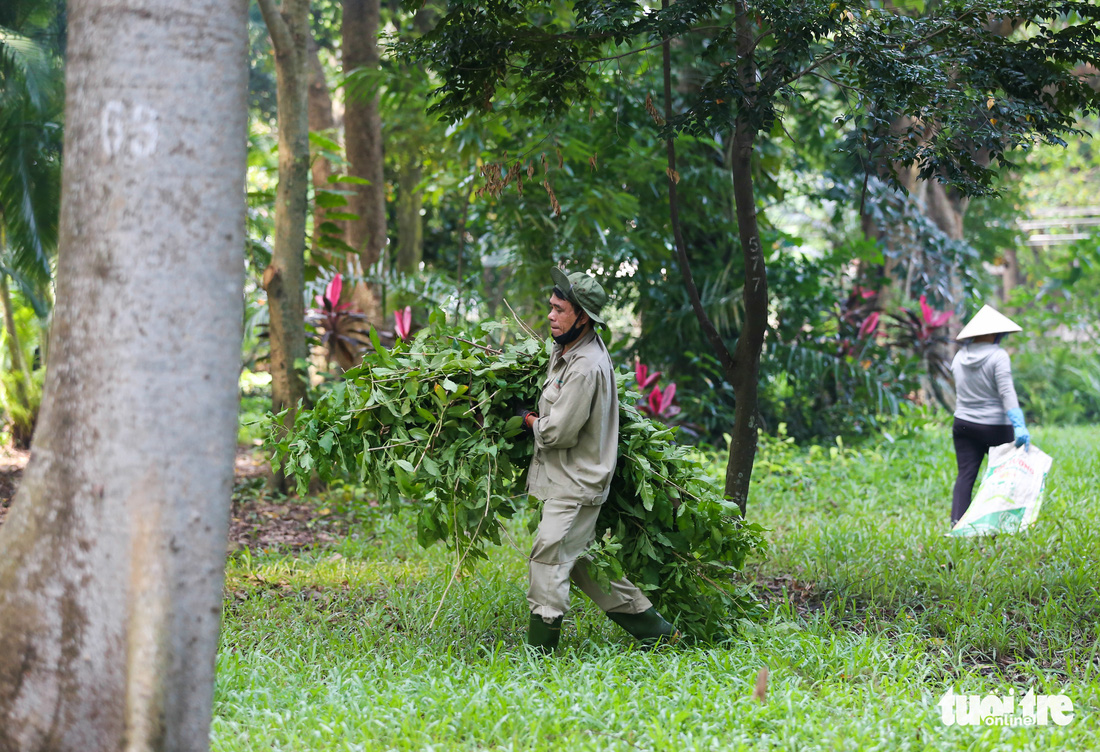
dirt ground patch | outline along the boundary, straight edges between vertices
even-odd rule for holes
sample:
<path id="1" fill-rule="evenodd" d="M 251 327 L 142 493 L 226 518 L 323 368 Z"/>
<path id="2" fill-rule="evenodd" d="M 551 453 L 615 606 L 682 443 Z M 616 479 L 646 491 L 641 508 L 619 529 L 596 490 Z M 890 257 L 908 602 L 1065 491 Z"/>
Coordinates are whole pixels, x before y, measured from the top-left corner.
<path id="1" fill-rule="evenodd" d="M 267 459 L 256 447 L 238 447 L 234 470 L 234 489 L 227 547 L 231 551 L 249 548 L 254 550 L 263 549 L 297 550 L 330 542 L 346 533 L 346 521 L 311 503 L 291 497 L 274 500 L 266 496 L 262 491 L 270 472 Z M 29 451 L 0 446 L 0 525 L 2 525 L 22 478 L 23 472 L 29 458 Z"/>

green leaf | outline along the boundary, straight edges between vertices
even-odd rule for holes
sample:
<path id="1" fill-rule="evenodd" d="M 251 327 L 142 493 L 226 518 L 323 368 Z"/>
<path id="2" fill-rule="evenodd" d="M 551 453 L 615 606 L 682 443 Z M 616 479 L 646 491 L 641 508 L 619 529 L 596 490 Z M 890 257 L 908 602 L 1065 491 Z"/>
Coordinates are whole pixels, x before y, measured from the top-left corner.
<path id="1" fill-rule="evenodd" d="M 348 204 L 347 196 L 331 191 L 320 190 L 315 193 L 315 202 L 317 206 L 328 209 L 345 206 Z"/>
<path id="2" fill-rule="evenodd" d="M 309 132 L 309 140 L 311 144 L 334 153 L 340 153 L 342 150 L 338 143 L 316 132 Z"/>
<path id="3" fill-rule="evenodd" d="M 348 175 L 335 175 L 328 178 L 329 183 L 340 184 L 369 185 L 372 183 L 369 180 L 361 177 Z"/>

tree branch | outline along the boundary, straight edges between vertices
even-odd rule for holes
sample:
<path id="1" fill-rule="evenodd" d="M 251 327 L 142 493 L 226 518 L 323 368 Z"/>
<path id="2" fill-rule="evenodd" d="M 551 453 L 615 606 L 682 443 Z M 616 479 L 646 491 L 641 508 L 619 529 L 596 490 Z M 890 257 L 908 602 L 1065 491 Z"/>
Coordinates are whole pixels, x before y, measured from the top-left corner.
<path id="1" fill-rule="evenodd" d="M 288 25 L 275 4 L 275 0 L 256 0 L 270 35 L 276 54 L 280 55 L 287 54 L 293 51 L 294 47 L 293 39 Z"/>
<path id="2" fill-rule="evenodd" d="M 841 56 L 846 50 L 841 49 L 824 56 L 806 68 L 790 76 L 782 81 L 777 88 L 782 88 L 804 77 L 814 71 L 819 67 Z M 921 38 L 907 44 L 907 46 L 916 47 L 929 41 L 937 36 L 950 30 L 951 25 L 957 25 L 969 16 L 974 14 L 974 10 L 969 10 L 952 19 L 950 25 L 944 25 Z M 912 56 L 906 56 L 905 60 L 917 59 Z"/>
<path id="3" fill-rule="evenodd" d="M 693 278 L 680 223 L 677 184 L 679 178 L 676 168 L 675 137 L 670 135 L 666 140 L 668 167 L 668 183 L 670 218 L 683 281 L 696 316 L 704 333 L 718 357 L 727 379 L 731 379 L 735 369 L 734 360 L 719 333 L 707 315 L 701 303 L 699 292 Z M 663 68 L 665 111 L 665 121 L 670 122 L 673 116 L 671 81 L 671 40 L 667 39 L 662 43 L 663 51 Z M 669 0 L 662 0 L 662 9 L 667 8 Z"/>

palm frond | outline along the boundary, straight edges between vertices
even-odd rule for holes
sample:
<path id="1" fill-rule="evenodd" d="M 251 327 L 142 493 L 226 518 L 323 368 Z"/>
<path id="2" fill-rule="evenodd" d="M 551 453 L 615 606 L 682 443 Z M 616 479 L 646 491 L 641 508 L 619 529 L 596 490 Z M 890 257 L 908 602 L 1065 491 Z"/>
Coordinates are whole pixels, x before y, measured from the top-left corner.
<path id="1" fill-rule="evenodd" d="M 31 38 L 11 29 L 0 26 L 0 101 L 6 100 L 11 93 L 27 96 L 34 108 L 43 108 L 48 97 L 53 70 L 51 57 L 43 46 Z"/>
<path id="2" fill-rule="evenodd" d="M 36 113 L 28 106 L 0 114 L 0 220 L 6 232 L 5 265 L 19 273 L 27 282 L 37 285 L 47 284 L 51 277 L 50 258 L 57 243 L 60 184 L 60 130 L 58 126 L 38 121 L 33 117 Z"/>

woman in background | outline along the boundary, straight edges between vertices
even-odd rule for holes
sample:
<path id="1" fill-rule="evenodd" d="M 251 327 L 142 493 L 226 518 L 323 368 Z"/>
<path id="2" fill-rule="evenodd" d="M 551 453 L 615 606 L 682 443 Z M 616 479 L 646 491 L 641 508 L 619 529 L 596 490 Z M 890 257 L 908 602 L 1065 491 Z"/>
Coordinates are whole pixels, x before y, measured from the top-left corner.
<path id="1" fill-rule="evenodd" d="M 953 525 L 962 517 L 970 506 L 973 487 L 982 461 L 990 448 L 1014 441 L 1017 446 L 1030 445 L 1030 438 L 1018 400 L 1012 377 L 1010 360 L 1007 352 L 998 345 L 1005 334 L 1023 330 L 1020 326 L 986 304 L 960 332 L 956 339 L 965 343 L 955 356 L 951 366 L 956 388 L 956 408 L 954 413 L 953 436 L 958 472 L 954 487 L 951 520 Z"/>

